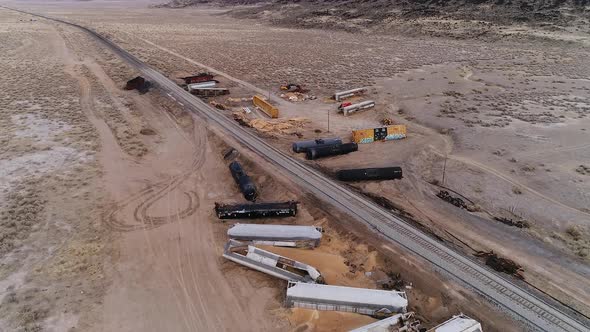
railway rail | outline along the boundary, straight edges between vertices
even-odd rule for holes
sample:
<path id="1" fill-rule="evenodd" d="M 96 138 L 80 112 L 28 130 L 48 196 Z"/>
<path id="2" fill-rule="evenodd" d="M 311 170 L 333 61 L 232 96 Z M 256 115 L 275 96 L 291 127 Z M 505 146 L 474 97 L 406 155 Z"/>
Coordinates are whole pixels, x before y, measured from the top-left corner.
<path id="1" fill-rule="evenodd" d="M 11 8 L 5 8 L 69 25 L 83 30 L 97 39 L 150 80 L 159 85 L 160 89 L 174 98 L 187 109 L 191 111 L 208 123 L 216 126 L 234 139 L 283 171 L 305 190 L 366 225 L 409 252 L 422 258 L 432 265 L 435 269 L 461 282 L 504 310 L 533 330 L 554 332 L 561 331 L 575 332 L 590 331 L 590 323 L 583 317 L 574 317 L 553 305 L 549 304 L 539 297 L 472 259 L 458 252 L 424 233 L 365 197 L 330 179 L 320 172 L 282 152 L 207 104 L 178 86 L 171 80 L 138 59 L 107 38 L 86 27 L 62 20 Z"/>

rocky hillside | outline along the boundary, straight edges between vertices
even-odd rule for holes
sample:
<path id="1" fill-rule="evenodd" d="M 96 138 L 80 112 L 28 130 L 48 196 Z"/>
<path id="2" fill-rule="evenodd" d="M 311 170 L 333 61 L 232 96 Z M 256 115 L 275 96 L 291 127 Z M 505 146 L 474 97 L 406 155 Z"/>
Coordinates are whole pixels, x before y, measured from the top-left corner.
<path id="1" fill-rule="evenodd" d="M 264 18 L 274 23 L 305 27 L 362 28 L 379 26 L 397 20 L 410 20 L 420 18 L 474 20 L 504 24 L 519 23 L 536 24 L 567 25 L 571 22 L 590 24 L 587 20 L 590 18 L 590 0 L 362 0 L 269 0 L 265 1 L 257 0 L 171 0 L 165 7 L 182 7 L 201 4 L 208 4 L 224 6 L 251 5 L 237 7 L 231 11 L 235 16 L 253 18 Z"/>

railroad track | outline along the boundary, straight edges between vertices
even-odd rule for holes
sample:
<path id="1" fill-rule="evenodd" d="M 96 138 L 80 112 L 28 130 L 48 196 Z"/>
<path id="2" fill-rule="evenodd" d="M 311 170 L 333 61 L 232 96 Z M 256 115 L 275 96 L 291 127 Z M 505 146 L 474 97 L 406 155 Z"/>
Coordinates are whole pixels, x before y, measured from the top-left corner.
<path id="1" fill-rule="evenodd" d="M 153 82 L 158 84 L 163 91 L 208 123 L 221 129 L 229 136 L 281 169 L 304 189 L 359 221 L 364 223 L 393 242 L 427 261 L 437 270 L 461 282 L 504 310 L 533 330 L 546 331 L 590 331 L 590 323 L 583 317 L 575 318 L 524 289 L 470 258 L 450 248 L 410 225 L 365 197 L 328 178 L 314 169 L 282 152 L 196 97 L 181 88 L 169 79 L 124 50 L 113 42 L 88 28 L 65 21 L 27 12 L 16 10 L 20 12 L 55 21 L 82 29 L 96 38 Z"/>

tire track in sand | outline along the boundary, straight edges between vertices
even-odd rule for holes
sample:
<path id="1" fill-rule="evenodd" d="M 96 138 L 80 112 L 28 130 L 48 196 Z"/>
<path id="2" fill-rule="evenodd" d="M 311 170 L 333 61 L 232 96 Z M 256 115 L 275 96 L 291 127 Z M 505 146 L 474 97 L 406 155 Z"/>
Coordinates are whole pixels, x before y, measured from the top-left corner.
<path id="1" fill-rule="evenodd" d="M 195 213 L 200 206 L 200 199 L 197 193 L 191 190 L 183 193 L 187 200 L 187 206 L 175 213 L 159 216 L 150 215 L 149 211 L 154 205 L 174 191 L 189 177 L 202 166 L 206 159 L 205 150 L 206 137 L 203 133 L 196 136 L 194 128 L 191 142 L 196 153 L 190 166 L 184 173 L 151 185 L 144 189 L 117 203 L 113 207 L 102 214 L 101 218 L 105 225 L 113 230 L 123 232 L 146 229 L 150 229 L 178 220 L 185 218 Z M 123 158 L 124 153 L 111 130 L 95 109 L 92 85 L 86 76 L 81 72 L 82 66 L 86 66 L 91 72 L 93 68 L 86 63 L 75 58 L 66 45 L 64 37 L 62 35 L 60 51 L 65 61 L 65 71 L 73 78 L 77 80 L 80 88 L 80 106 L 98 132 L 103 146 L 103 152 L 107 153 L 111 159 Z M 136 204 L 133 214 L 133 222 L 129 223 L 127 218 L 121 216 L 122 211 Z M 104 86 L 108 92 L 112 87 Z M 174 122 L 173 118 L 167 120 Z"/>
<path id="2" fill-rule="evenodd" d="M 168 223 L 188 217 L 195 213 L 200 206 L 200 199 L 198 194 L 194 191 L 190 190 L 182 193 L 187 199 L 187 206 L 175 213 L 159 216 L 149 214 L 150 209 L 162 199 L 166 197 L 178 188 L 181 184 L 202 167 L 206 159 L 206 150 L 205 146 L 206 138 L 203 132 L 197 135 L 193 135 L 195 146 L 195 155 L 193 155 L 193 160 L 189 168 L 182 173 L 169 179 L 153 184 L 120 202 L 116 203 L 114 207 L 103 214 L 102 220 L 110 229 L 123 232 L 152 229 Z M 129 223 L 128 218 L 122 217 L 123 211 L 135 205 L 133 212 L 133 223 Z"/>

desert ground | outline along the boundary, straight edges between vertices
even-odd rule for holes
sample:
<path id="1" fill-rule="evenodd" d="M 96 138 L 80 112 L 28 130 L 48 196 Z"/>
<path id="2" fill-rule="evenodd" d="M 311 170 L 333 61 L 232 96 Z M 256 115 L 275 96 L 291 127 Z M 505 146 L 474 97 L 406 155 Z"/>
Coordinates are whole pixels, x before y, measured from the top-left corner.
<path id="1" fill-rule="evenodd" d="M 204 70 L 215 72 L 217 81 L 231 89 L 231 95 L 209 99 L 223 106 L 229 118 L 239 113 L 261 136 L 287 152 L 294 140 L 338 135 L 348 141 L 352 129 L 378 127 L 385 118 L 408 126 L 408 137 L 404 140 L 361 145 L 357 153 L 310 162 L 330 175 L 339 168 L 397 166 L 404 168 L 403 180 L 350 184 L 355 188 L 376 198 L 423 229 L 469 255 L 490 250 L 522 266 L 524 281 L 515 280 L 586 315 L 590 315 L 590 126 L 588 36 L 576 32 L 575 37 L 520 27 L 498 29 L 499 39 L 457 39 L 430 35 L 368 34 L 271 26 L 262 21 L 235 18 L 214 7 L 177 9 L 147 8 L 149 2 L 7 2 L 3 4 L 67 19 L 97 30 L 172 79 Z M 194 118 L 155 88 L 145 94 L 121 89 L 136 73 L 83 32 L 67 26 L 0 8 L 0 67 L 2 72 L 0 202 L 0 330 L 45 331 L 176 331 L 187 330 L 342 331 L 375 321 L 370 316 L 283 308 L 284 283 L 221 258 L 229 223 L 219 222 L 212 209 L 215 202 L 241 201 L 223 157 L 234 144 Z M 450 281 L 347 218 L 315 201 L 254 155 L 242 150 L 238 157 L 258 184 L 263 200 L 300 200 L 300 214 L 289 223 L 323 226 L 326 230 L 321 246 L 312 251 L 266 248 L 318 267 L 331 284 L 378 288 L 399 272 L 412 309 L 428 328 L 461 311 L 481 320 L 486 331 L 519 331 L 522 327 L 473 293 Z M 376 100 L 376 108 L 346 117 L 336 112 L 336 102 L 328 98 L 338 89 L 369 86 L 365 99 Z M 282 115 L 272 122 L 259 113 L 240 113 L 253 94 L 269 95 Z M 317 99 L 294 102 L 281 98 L 280 85 L 290 81 L 304 85 Z M 468 209 L 456 207 L 435 196 L 442 188 L 467 201 Z M 501 223 L 501 219 L 520 221 L 523 228 Z"/>

